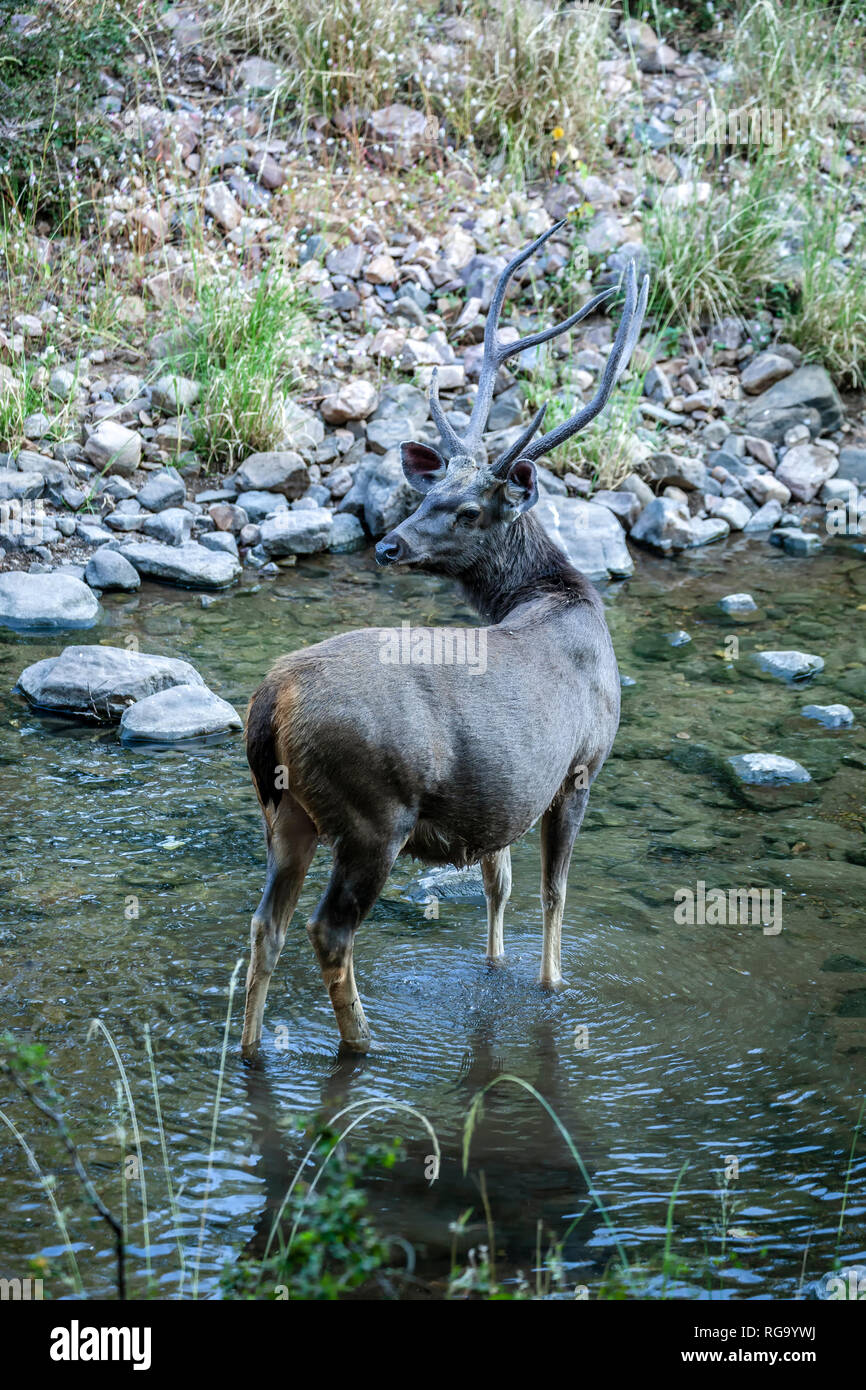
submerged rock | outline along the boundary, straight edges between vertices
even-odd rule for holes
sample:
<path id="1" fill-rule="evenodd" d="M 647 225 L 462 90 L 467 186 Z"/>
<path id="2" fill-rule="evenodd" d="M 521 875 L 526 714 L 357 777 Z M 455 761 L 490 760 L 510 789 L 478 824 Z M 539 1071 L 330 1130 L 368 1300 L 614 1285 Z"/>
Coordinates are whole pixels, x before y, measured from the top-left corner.
<path id="1" fill-rule="evenodd" d="M 16 628 L 63 628 L 88 627 L 97 619 L 99 604 L 91 589 L 78 578 L 62 573 L 34 574 L 12 571 L 0 575 L 0 625 Z"/>
<path id="2" fill-rule="evenodd" d="M 801 682 L 824 670 L 824 660 L 818 656 L 793 650 L 766 650 L 754 653 L 754 659 L 763 671 L 770 675 L 789 682 Z"/>
<path id="3" fill-rule="evenodd" d="M 836 728 L 850 726 L 854 721 L 854 715 L 850 708 L 842 704 L 822 705 L 810 704 L 803 707 L 801 711 L 802 717 L 813 720 L 828 728 Z"/>
<path id="4" fill-rule="evenodd" d="M 779 755 L 762 753 L 749 753 L 728 758 L 727 762 L 732 769 L 735 777 L 739 782 L 749 785 L 776 786 L 810 782 L 811 778 L 807 770 L 794 760 Z"/>
<path id="5" fill-rule="evenodd" d="M 96 589 L 108 591 L 132 592 L 140 588 L 141 582 L 140 576 L 134 566 L 118 552 L 103 546 L 96 550 L 88 562 L 84 572 L 84 578 L 87 584 Z"/>
<path id="6" fill-rule="evenodd" d="M 99 645 L 77 645 L 64 648 L 60 655 L 42 660 L 26 668 L 16 686 L 33 706 L 102 722 L 116 721 L 130 704 L 177 685 L 204 687 L 204 682 L 193 666 L 182 660 Z"/>
<path id="7" fill-rule="evenodd" d="M 121 719 L 120 732 L 124 742 L 141 741 L 162 743 L 181 741 L 238 731 L 242 728 L 242 721 L 233 706 L 210 691 L 199 679 L 198 683 L 178 684 L 140 700 L 126 709 Z"/>
<path id="8" fill-rule="evenodd" d="M 751 595 L 747 593 L 737 593 L 726 596 L 719 600 L 719 608 L 725 613 L 731 615 L 747 613 L 757 611 L 757 605 Z"/>

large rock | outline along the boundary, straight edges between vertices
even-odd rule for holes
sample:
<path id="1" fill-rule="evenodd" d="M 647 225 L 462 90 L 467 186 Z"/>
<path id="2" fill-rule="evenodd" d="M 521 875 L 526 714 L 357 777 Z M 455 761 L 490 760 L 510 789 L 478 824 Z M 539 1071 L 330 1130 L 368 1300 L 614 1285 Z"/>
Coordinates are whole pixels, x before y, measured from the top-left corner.
<path id="1" fill-rule="evenodd" d="M 283 494 L 265 491 L 252 490 L 240 493 L 237 498 L 237 506 L 243 509 L 247 516 L 249 522 L 259 523 L 267 517 L 279 512 L 288 510 L 288 502 Z"/>
<path id="2" fill-rule="evenodd" d="M 620 522 L 612 511 L 605 506 L 575 498 L 546 496 L 541 497 L 534 510 L 535 515 L 550 536 L 565 552 L 573 565 L 593 581 L 631 576 L 634 567 Z"/>
<path id="3" fill-rule="evenodd" d="M 167 508 L 181 506 L 186 497 L 185 486 L 181 479 L 166 469 L 151 475 L 137 494 L 137 500 L 141 507 L 153 512 L 158 512 Z"/>
<path id="4" fill-rule="evenodd" d="M 44 476 L 39 472 L 24 472 L 12 469 L 1 469 L 0 474 L 0 502 L 15 500 L 21 500 L 38 498 L 42 493 L 44 486 Z"/>
<path id="5" fill-rule="evenodd" d="M 112 542 L 123 556 L 130 561 L 142 576 L 166 581 L 190 588 L 219 589 L 230 585 L 241 573 L 241 567 L 237 559 L 229 554 L 213 552 L 191 540 L 179 546 L 166 545 L 157 541 L 141 541 Z"/>
<path id="6" fill-rule="evenodd" d="M 746 394 L 755 395 L 765 392 L 777 382 L 792 374 L 795 366 L 788 357 L 768 351 L 759 354 L 749 361 L 741 374 L 741 385 Z"/>
<path id="7" fill-rule="evenodd" d="M 727 760 L 737 781 L 747 785 L 765 785 L 775 786 L 809 782 L 811 778 L 807 770 L 793 760 L 778 755 L 762 753 L 750 753 L 733 757 Z"/>
<path id="8" fill-rule="evenodd" d="M 831 433 L 839 429 L 844 421 L 844 409 L 838 393 L 825 368 L 812 364 L 799 368 L 756 397 L 746 406 L 745 415 L 749 432 L 780 444 L 787 429 L 807 418 L 810 410 L 818 411 L 820 433 Z"/>
<path id="9" fill-rule="evenodd" d="M 257 491 L 279 493 L 292 500 L 301 496 L 309 485 L 309 472 L 301 455 L 293 450 L 253 453 L 244 462 L 235 476 L 239 492 Z"/>
<path id="10" fill-rule="evenodd" d="M 193 520 L 192 514 L 181 507 L 170 507 L 143 520 L 140 528 L 143 533 L 157 541 L 174 546 L 179 546 L 189 539 Z"/>
<path id="11" fill-rule="evenodd" d="M 854 715 L 851 709 L 843 704 L 820 705 L 814 704 L 808 704 L 801 709 L 801 716 L 815 721 L 827 728 L 838 728 L 850 726 L 854 721 Z"/>
<path id="12" fill-rule="evenodd" d="M 278 512 L 261 522 L 261 545 L 265 555 L 273 559 L 299 554 L 313 554 L 328 549 L 333 519 L 332 513 L 320 507 Z"/>
<path id="13" fill-rule="evenodd" d="M 162 743 L 183 741 L 237 731 L 242 728 L 242 720 L 233 707 L 209 690 L 200 680 L 193 683 L 175 685 L 138 701 L 124 711 L 120 724 L 121 738 L 127 742 L 151 742 Z"/>
<path id="14" fill-rule="evenodd" d="M 88 627 L 95 621 L 99 611 L 99 604 L 91 589 L 79 579 L 63 573 L 34 574 L 12 571 L 0 575 L 0 625 L 16 628 L 69 628 Z"/>
<path id="15" fill-rule="evenodd" d="M 352 485 L 339 504 L 339 513 L 347 512 L 362 519 L 373 538 L 381 536 L 398 525 L 418 507 L 422 496 L 412 488 L 405 478 L 402 467 L 400 451 L 391 447 L 385 455 L 365 454 L 355 473 Z"/>
<path id="16" fill-rule="evenodd" d="M 204 683 L 195 668 L 185 661 L 112 647 L 89 645 L 66 647 L 60 655 L 42 660 L 28 667 L 20 676 L 17 687 L 34 707 L 70 714 L 102 722 L 118 720 L 128 705 L 174 686 L 204 688 Z"/>
<path id="17" fill-rule="evenodd" d="M 139 467 L 142 451 L 142 440 L 139 434 L 111 419 L 100 421 L 83 448 L 87 457 L 97 468 L 110 474 L 130 475 Z"/>
<path id="18" fill-rule="evenodd" d="M 699 518 L 691 516 L 685 503 L 669 497 L 655 497 L 645 508 L 629 533 L 632 539 L 667 555 L 722 539 L 729 534 L 729 525 L 722 517 Z"/>
<path id="19" fill-rule="evenodd" d="M 87 563 L 84 574 L 85 582 L 93 588 L 106 591 L 134 592 L 140 588 L 141 580 L 137 571 L 131 563 L 115 550 L 103 546 L 96 550 Z"/>
<path id="20" fill-rule="evenodd" d="M 849 446 L 841 449 L 839 457 L 840 461 L 840 471 L 844 477 L 851 479 L 861 488 L 866 488 L 866 447 L 860 446 Z M 21 466 L 19 454 L 19 467 Z"/>
<path id="21" fill-rule="evenodd" d="M 374 384 L 362 379 L 356 379 L 342 385 L 337 392 L 324 398 L 321 405 L 322 416 L 330 425 L 341 426 L 349 421 L 365 419 L 372 414 L 377 404 L 378 394 Z"/>
<path id="22" fill-rule="evenodd" d="M 802 502 L 809 502 L 817 495 L 824 483 L 838 471 L 839 459 L 837 455 L 819 445 L 805 443 L 796 445 L 787 451 L 777 468 L 775 477 L 787 487 L 794 498 Z"/>

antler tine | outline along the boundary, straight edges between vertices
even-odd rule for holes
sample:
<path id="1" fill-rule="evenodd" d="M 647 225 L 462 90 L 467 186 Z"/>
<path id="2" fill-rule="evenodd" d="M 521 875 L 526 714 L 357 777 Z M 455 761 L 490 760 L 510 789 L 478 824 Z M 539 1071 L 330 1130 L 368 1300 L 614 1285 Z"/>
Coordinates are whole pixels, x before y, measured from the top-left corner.
<path id="1" fill-rule="evenodd" d="M 502 271 L 491 299 L 485 326 L 484 351 L 476 398 L 462 446 L 464 452 L 472 454 L 479 448 L 492 401 L 496 374 L 501 363 L 505 358 L 501 355 L 504 347 L 497 340 L 497 329 L 508 283 L 515 270 L 523 264 L 552 236 L 564 226 L 566 219 L 561 219 L 515 256 Z"/>
<path id="2" fill-rule="evenodd" d="M 595 311 L 615 291 L 612 285 L 601 292 L 567 319 L 549 328 L 511 343 L 499 345 L 497 352 L 499 365 L 512 356 L 527 349 L 541 344 L 567 331 Z"/>
<path id="3" fill-rule="evenodd" d="M 494 476 L 501 477 L 513 461 L 523 453 L 526 446 L 541 425 L 547 409 L 547 402 L 536 413 L 529 425 L 516 442 L 500 456 L 496 460 L 490 470 Z"/>
<path id="4" fill-rule="evenodd" d="M 533 460 L 547 453 L 586 427 L 606 406 L 619 375 L 624 370 L 639 333 L 648 293 L 648 277 L 645 277 L 638 299 L 635 269 L 632 261 L 626 274 L 626 303 L 614 343 L 606 364 L 598 390 L 592 400 L 572 417 L 530 444 L 523 452 L 524 457 Z"/>
<path id="5" fill-rule="evenodd" d="M 438 431 L 444 447 L 444 452 L 449 458 L 455 454 L 465 451 L 465 446 L 448 421 L 440 403 L 438 389 L 438 372 L 434 366 L 432 373 L 429 394 L 429 404 L 430 414 Z"/>

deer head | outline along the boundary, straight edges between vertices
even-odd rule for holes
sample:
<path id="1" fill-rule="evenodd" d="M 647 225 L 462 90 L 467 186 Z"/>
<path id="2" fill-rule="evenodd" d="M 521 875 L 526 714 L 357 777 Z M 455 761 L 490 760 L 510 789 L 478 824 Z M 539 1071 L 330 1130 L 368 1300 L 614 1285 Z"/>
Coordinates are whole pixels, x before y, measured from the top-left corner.
<path id="1" fill-rule="evenodd" d="M 380 565 L 404 564 L 455 576 L 474 567 L 490 543 L 492 528 L 506 529 L 538 500 L 535 461 L 586 427 L 604 408 L 620 375 L 626 368 L 638 338 L 647 303 L 648 275 L 638 291 L 633 261 L 627 269 L 625 306 L 616 336 L 594 398 L 567 420 L 536 438 L 547 408 L 542 406 L 518 440 L 491 464 L 480 461 L 484 454 L 482 438 L 492 402 L 497 371 L 510 357 L 556 337 L 593 313 L 613 292 L 613 287 L 604 290 L 563 322 L 514 342 L 502 343 L 498 335 L 498 324 L 509 280 L 516 270 L 565 224 L 563 219 L 509 261 L 497 282 L 486 320 L 483 355 L 476 398 L 467 429 L 462 439 L 451 426 L 440 404 L 435 369 L 430 388 L 430 413 L 440 435 L 440 449 L 414 441 L 401 444 L 403 471 L 410 485 L 425 496 L 416 511 L 378 543 L 375 556 Z"/>

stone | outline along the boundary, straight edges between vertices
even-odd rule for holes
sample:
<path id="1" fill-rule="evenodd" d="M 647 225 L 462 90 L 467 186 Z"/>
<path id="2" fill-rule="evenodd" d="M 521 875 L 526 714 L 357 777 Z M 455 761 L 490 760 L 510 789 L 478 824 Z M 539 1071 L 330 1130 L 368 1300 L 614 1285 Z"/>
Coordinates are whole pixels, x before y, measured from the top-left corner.
<path id="1" fill-rule="evenodd" d="M 337 277 L 359 278 L 363 269 L 366 256 L 365 247 L 359 243 L 350 243 L 349 245 L 338 250 L 331 251 L 326 258 L 326 268 L 331 275 Z"/>
<path id="2" fill-rule="evenodd" d="M 225 588 L 240 576 L 241 567 L 235 556 L 210 551 L 192 540 L 178 546 L 166 545 L 154 540 L 114 541 L 115 548 L 129 560 L 143 577 L 167 581 L 185 587 L 208 590 Z"/>
<path id="3" fill-rule="evenodd" d="M 42 494 L 45 483 L 43 474 L 35 472 L 23 472 L 4 468 L 0 473 L 0 502 L 5 502 L 17 499 L 21 500 L 38 498 Z"/>
<path id="4" fill-rule="evenodd" d="M 736 780 L 747 785 L 772 786 L 787 785 L 812 781 L 810 775 L 797 761 L 777 755 L 762 753 L 750 753 L 728 758 L 727 762 L 731 769 Z"/>
<path id="5" fill-rule="evenodd" d="M 610 509 L 595 502 L 576 498 L 553 497 L 548 494 L 541 497 L 534 510 L 534 514 L 550 536 L 564 551 L 574 566 L 594 582 L 631 576 L 634 566 L 620 521 Z"/>
<path id="6" fill-rule="evenodd" d="M 341 386 L 335 394 L 325 397 L 321 404 L 321 414 L 327 423 L 337 426 L 343 425 L 349 421 L 366 419 L 373 413 L 378 402 L 378 392 L 373 384 L 362 379 L 354 379 Z"/>
<path id="7" fill-rule="evenodd" d="M 799 368 L 750 401 L 744 415 L 751 433 L 781 443 L 785 429 L 800 422 L 805 411 L 817 410 L 820 432 L 832 433 L 840 429 L 844 421 L 844 409 L 838 393 L 829 375 L 824 368 L 813 363 Z"/>
<path id="8" fill-rule="evenodd" d="M 769 441 L 756 436 L 746 435 L 743 438 L 746 452 L 760 464 L 769 470 L 774 471 L 777 465 L 776 450 Z"/>
<path id="9" fill-rule="evenodd" d="M 293 555 L 318 553 L 327 549 L 330 542 L 333 517 L 325 508 L 315 507 L 303 510 L 279 512 L 261 522 L 261 550 L 269 560 Z"/>
<path id="10" fill-rule="evenodd" d="M 598 489 L 592 495 L 592 501 L 597 504 L 605 506 L 615 514 L 625 530 L 629 530 L 636 520 L 642 509 L 640 501 L 634 494 L 627 491 L 611 491 L 603 489 Z"/>
<path id="11" fill-rule="evenodd" d="M 165 470 L 150 475 L 147 481 L 135 496 L 140 506 L 151 512 L 159 512 L 165 509 L 180 506 L 184 502 L 186 494 L 185 486 L 181 479 L 171 472 Z"/>
<path id="12" fill-rule="evenodd" d="M 367 267 L 364 278 L 371 284 L 375 285 L 382 284 L 393 284 L 397 279 L 397 264 L 389 254 L 381 254 L 372 258 Z"/>
<path id="13" fill-rule="evenodd" d="M 438 120 L 422 111 L 398 102 L 372 112 L 369 118 L 370 131 L 378 147 L 378 152 L 386 162 L 401 168 L 411 168 L 436 142 L 438 135 Z"/>
<path id="14" fill-rule="evenodd" d="M 111 419 L 105 419 L 99 423 L 84 445 L 86 457 L 101 471 L 128 477 L 140 466 L 142 451 L 142 440 L 140 435 Z"/>
<path id="15" fill-rule="evenodd" d="M 729 534 L 729 524 L 721 517 L 702 519 L 690 515 L 686 504 L 673 498 L 655 497 L 645 508 L 630 532 L 631 539 L 657 550 L 664 554 L 668 554 L 702 545 L 723 538 Z"/>
<path id="16" fill-rule="evenodd" d="M 201 683 L 176 684 L 138 701 L 125 710 L 120 722 L 120 737 L 125 742 L 140 742 L 171 743 L 239 731 L 243 727 L 241 718 L 230 704 L 216 695 Z"/>
<path id="17" fill-rule="evenodd" d="M 284 80 L 284 72 L 275 62 L 258 57 L 249 57 L 239 63 L 236 72 L 236 82 L 241 89 L 253 94 L 267 94 L 273 92 Z"/>
<path id="18" fill-rule="evenodd" d="M 367 542 L 364 530 L 359 520 L 348 512 L 335 515 L 332 524 L 328 548 L 331 553 L 350 553 L 364 548 Z"/>
<path id="19" fill-rule="evenodd" d="M 79 579 L 62 573 L 32 574 L 19 571 L 0 573 L 0 625 L 20 629 L 41 628 L 89 627 L 96 619 L 99 612 L 99 604 L 91 589 Z"/>
<path id="20" fill-rule="evenodd" d="M 866 447 L 848 446 L 840 450 L 839 460 L 840 470 L 846 478 L 850 478 L 861 488 L 866 488 Z"/>
<path id="21" fill-rule="evenodd" d="M 301 455 L 293 450 L 254 453 L 245 460 L 235 476 L 239 492 L 256 491 L 279 493 L 292 500 L 302 495 L 309 485 L 309 471 Z"/>
<path id="22" fill-rule="evenodd" d="M 223 181 L 217 181 L 206 188 L 204 196 L 204 209 L 224 231 L 230 232 L 239 226 L 243 215 L 242 210 L 227 184 Z"/>
<path id="23" fill-rule="evenodd" d="M 220 502 L 209 505 L 208 514 L 217 531 L 239 533 L 250 520 L 249 512 L 246 507 L 239 503 L 225 502 Z M 246 493 L 244 497 L 263 496 L 270 496 L 276 498 L 279 494 L 254 494 Z M 284 508 L 289 504 L 280 496 Z"/>
<path id="24" fill-rule="evenodd" d="M 200 387 L 198 383 L 185 377 L 167 374 L 160 377 L 151 387 L 151 401 L 156 408 L 170 415 L 178 415 L 195 404 L 200 395 Z"/>
<path id="25" fill-rule="evenodd" d="M 140 529 L 144 534 L 168 545 L 179 546 L 190 537 L 193 518 L 191 513 L 180 507 L 171 507 L 146 518 L 142 523 Z"/>
<path id="26" fill-rule="evenodd" d="M 246 514 L 249 522 L 257 524 L 278 512 L 287 510 L 289 505 L 284 494 L 265 491 L 252 490 L 239 493 L 237 500 L 238 506 L 242 508 Z"/>
<path id="27" fill-rule="evenodd" d="M 787 553 L 798 556 L 806 556 L 816 553 L 822 549 L 822 541 L 816 533 L 809 533 L 798 527 L 788 526 L 776 529 L 770 537 L 770 542 L 783 548 Z M 767 506 L 773 505 L 768 502 Z"/>
<path id="28" fill-rule="evenodd" d="M 753 653 L 753 658 L 763 672 L 788 682 L 802 682 L 821 672 L 824 668 L 824 660 L 818 656 L 794 650 L 766 650 Z"/>
<path id="29" fill-rule="evenodd" d="M 769 472 L 755 473 L 745 480 L 746 489 L 756 502 L 761 506 L 771 499 L 777 501 L 784 508 L 791 499 L 791 491 L 780 478 Z"/>
<path id="30" fill-rule="evenodd" d="M 76 373 L 66 368 L 56 368 L 50 375 L 47 388 L 50 395 L 56 399 L 66 401 L 70 399 L 76 391 L 77 377 Z"/>
<path id="31" fill-rule="evenodd" d="M 199 538 L 199 542 L 205 549 L 227 553 L 233 556 L 238 557 L 238 543 L 235 539 L 234 535 L 227 531 L 215 530 L 211 532 L 203 532 Z"/>
<path id="32" fill-rule="evenodd" d="M 126 708 L 137 701 L 177 685 L 194 685 L 204 689 L 203 680 L 193 666 L 183 660 L 141 653 L 132 649 L 95 645 L 65 647 L 60 655 L 42 660 L 26 668 L 19 679 L 17 687 L 34 707 L 66 713 L 101 722 L 117 721 Z"/>
<path id="33" fill-rule="evenodd" d="M 770 530 L 777 525 L 782 515 L 782 506 L 778 499 L 771 498 L 755 511 L 746 522 L 743 528 L 744 533 L 750 534 Z"/>
<path id="34" fill-rule="evenodd" d="M 707 467 L 701 459 L 692 459 L 661 450 L 647 461 L 647 474 L 659 488 L 671 485 L 681 488 L 685 491 L 704 491 L 706 487 Z"/>
<path id="35" fill-rule="evenodd" d="M 718 606 L 725 613 L 729 615 L 737 615 L 757 611 L 758 606 L 751 595 L 747 593 L 734 593 L 726 596 L 719 600 Z"/>
<path id="36" fill-rule="evenodd" d="M 711 505 L 712 516 L 725 520 L 732 531 L 742 531 L 753 515 L 744 502 L 733 496 L 723 498 L 707 497 L 708 511 Z"/>
<path id="37" fill-rule="evenodd" d="M 803 502 L 811 501 L 819 492 L 823 484 L 837 472 L 839 467 L 839 457 L 827 449 L 812 443 L 797 444 L 785 453 L 776 470 L 776 478 L 785 485 L 796 500 Z"/>
<path id="38" fill-rule="evenodd" d="M 828 728 L 837 728 L 851 726 L 854 721 L 854 715 L 850 708 L 842 704 L 823 705 L 810 704 L 803 707 L 801 711 L 801 716 L 808 719 L 813 720 Z"/>
<path id="39" fill-rule="evenodd" d="M 140 588 L 141 580 L 138 573 L 128 560 L 116 551 L 101 546 L 90 558 L 85 568 L 84 575 L 85 582 L 93 588 L 106 591 L 134 592 Z"/>
<path id="40" fill-rule="evenodd" d="M 742 372 L 740 379 L 743 390 L 750 395 L 757 395 L 767 390 L 777 382 L 794 373 L 794 364 L 786 357 L 770 351 L 760 353 L 750 360 Z"/>

